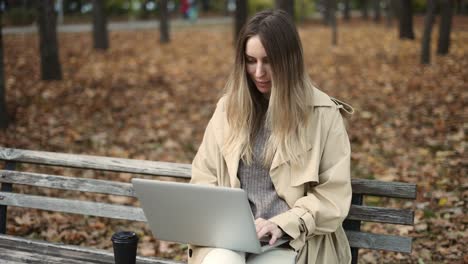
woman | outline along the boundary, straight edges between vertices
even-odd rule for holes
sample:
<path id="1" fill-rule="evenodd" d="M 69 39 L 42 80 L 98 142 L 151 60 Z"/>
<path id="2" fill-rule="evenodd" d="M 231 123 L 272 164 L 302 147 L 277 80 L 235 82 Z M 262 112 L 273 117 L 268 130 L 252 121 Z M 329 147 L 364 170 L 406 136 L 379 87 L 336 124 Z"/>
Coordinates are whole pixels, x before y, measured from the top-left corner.
<path id="1" fill-rule="evenodd" d="M 193 246 L 189 247 L 189 263 L 346 263 L 350 263 L 350 251 L 348 242 L 341 225 L 349 210 L 351 198 L 350 171 L 350 145 L 340 112 L 343 107 L 312 85 L 304 66 L 302 49 L 299 37 L 293 22 L 285 12 L 277 10 L 259 12 L 248 21 L 241 33 L 236 48 L 235 66 L 226 86 L 226 94 L 221 98 L 205 132 L 204 138 L 192 165 L 192 183 L 243 188 L 247 193 L 255 220 L 258 237 L 269 236 L 271 245 L 281 236 L 291 239 L 288 245 L 257 255 L 227 250 Z"/>

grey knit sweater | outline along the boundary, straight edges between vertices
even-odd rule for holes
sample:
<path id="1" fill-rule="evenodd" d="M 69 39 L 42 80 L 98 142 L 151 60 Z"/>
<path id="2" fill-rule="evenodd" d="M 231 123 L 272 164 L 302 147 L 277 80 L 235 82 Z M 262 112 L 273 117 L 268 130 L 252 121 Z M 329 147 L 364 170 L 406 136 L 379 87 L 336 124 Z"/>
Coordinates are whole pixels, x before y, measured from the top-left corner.
<path id="1" fill-rule="evenodd" d="M 238 173 L 238 177 L 242 187 L 247 193 L 251 209 L 255 219 L 260 218 L 269 219 L 272 217 L 289 210 L 289 207 L 285 201 L 277 195 L 276 191 L 269 175 L 269 168 L 266 168 L 263 164 L 263 152 L 269 133 L 263 124 L 254 140 L 253 151 L 253 163 L 249 166 L 241 160 L 239 164 Z"/>

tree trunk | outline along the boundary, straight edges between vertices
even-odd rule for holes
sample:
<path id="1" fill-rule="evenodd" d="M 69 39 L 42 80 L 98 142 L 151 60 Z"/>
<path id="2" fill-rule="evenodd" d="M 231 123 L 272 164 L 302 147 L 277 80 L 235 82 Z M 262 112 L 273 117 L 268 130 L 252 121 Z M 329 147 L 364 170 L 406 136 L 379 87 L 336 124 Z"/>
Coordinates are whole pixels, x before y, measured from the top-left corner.
<path id="1" fill-rule="evenodd" d="M 433 25 L 434 24 L 435 14 L 436 0 L 427 0 L 427 7 L 426 14 L 424 22 L 424 30 L 422 39 L 421 58 L 421 63 L 424 64 L 428 64 L 430 63 L 431 51 L 431 37 Z"/>
<path id="2" fill-rule="evenodd" d="M 350 8 L 351 10 L 350 4 L 350 0 L 344 0 L 343 18 L 345 21 L 349 21 L 351 17 L 350 16 Z"/>
<path id="3" fill-rule="evenodd" d="M 277 9 L 281 9 L 287 12 L 291 17 L 294 21 L 294 1 L 292 0 L 275 0 L 275 5 Z"/>
<path id="4" fill-rule="evenodd" d="M 413 20 L 412 1 L 410 0 L 400 0 L 400 4 L 399 25 L 399 35 L 400 39 L 413 39 L 415 38 L 413 28 Z"/>
<path id="5" fill-rule="evenodd" d="M 336 13 L 336 0 L 329 0 L 330 4 L 330 23 L 332 31 L 332 45 L 335 46 L 338 44 L 337 28 Z"/>
<path id="6" fill-rule="evenodd" d="M 237 43 L 238 38 L 241 30 L 245 23 L 246 23 L 248 10 L 247 5 L 247 0 L 236 0 L 235 20 L 234 27 L 235 25 L 234 32 L 234 43 Z"/>
<path id="7" fill-rule="evenodd" d="M 2 28 L 2 24 L 4 23 L 0 23 L 0 129 L 4 129 L 8 126 L 8 122 L 9 120 L 7 111 L 6 102 L 4 72 L 3 51 L 3 45 Z M 2 21 L 2 15 L 3 11 L 0 11 L 0 21 Z"/>
<path id="8" fill-rule="evenodd" d="M 206 12 L 207 11 L 209 11 L 211 6 L 210 5 L 210 0 L 202 0 L 202 10 Z"/>
<path id="9" fill-rule="evenodd" d="M 160 0 L 160 14 L 159 12 L 160 20 L 160 43 L 169 43 L 170 39 L 169 34 L 169 21 L 167 3 L 168 5 L 168 0 Z"/>
<path id="10" fill-rule="evenodd" d="M 326 25 L 330 25 L 331 21 L 331 7 L 330 0 L 322 0 L 323 10 L 323 24 Z"/>
<path id="11" fill-rule="evenodd" d="M 451 29 L 453 12 L 454 0 L 441 0 L 441 19 L 439 31 L 439 37 L 438 41 L 437 54 L 441 55 L 445 55 L 449 53 L 450 39 Z"/>
<path id="12" fill-rule="evenodd" d="M 54 9 L 54 0 L 44 0 L 42 1 L 37 1 L 38 9 L 39 44 L 41 56 L 41 74 L 42 80 L 62 80 L 62 75 L 61 66 L 59 60 L 58 44 L 56 30 L 56 15 Z"/>
<path id="13" fill-rule="evenodd" d="M 381 10 L 380 6 L 381 2 L 380 0 L 375 0 L 373 1 L 374 13 L 374 21 L 376 22 L 380 22 L 381 20 Z"/>
<path id="14" fill-rule="evenodd" d="M 102 0 L 93 0 L 93 32 L 94 48 L 96 49 L 107 50 L 109 47 L 106 15 L 105 8 L 104 4 Z"/>
<path id="15" fill-rule="evenodd" d="M 396 5 L 395 0 L 386 0 L 386 7 L 385 11 L 386 19 L 386 25 L 387 27 L 391 27 L 392 25 L 392 21 L 395 16 L 396 12 Z"/>
<path id="16" fill-rule="evenodd" d="M 54 0 L 44 0 L 42 1 L 37 1 L 39 34 L 39 46 L 41 54 L 41 74 L 42 80 L 62 80 L 62 69 L 60 65 L 57 37 L 57 19 L 54 10 Z"/>
<path id="17" fill-rule="evenodd" d="M 361 1 L 362 5 L 362 18 L 365 20 L 367 20 L 369 16 L 368 13 L 368 0 L 363 0 Z"/>

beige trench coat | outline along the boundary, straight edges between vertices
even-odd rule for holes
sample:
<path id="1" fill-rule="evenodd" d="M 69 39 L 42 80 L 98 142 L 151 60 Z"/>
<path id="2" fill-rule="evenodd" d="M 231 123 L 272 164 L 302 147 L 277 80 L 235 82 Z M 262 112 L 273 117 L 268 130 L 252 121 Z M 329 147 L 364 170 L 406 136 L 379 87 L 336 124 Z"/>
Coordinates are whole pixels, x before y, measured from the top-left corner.
<path id="1" fill-rule="evenodd" d="M 335 104 L 329 96 L 317 89 L 314 89 L 314 98 L 311 108 L 312 114 L 309 121 L 311 123 L 307 148 L 305 152 L 300 154 L 302 158 L 306 160 L 305 166 L 291 166 L 289 161 L 282 159 L 278 154 L 274 157 L 270 170 L 270 175 L 275 188 L 279 196 L 285 200 L 291 209 L 268 220 L 277 224 L 291 239 L 290 246 L 298 253 L 295 263 L 304 264 L 322 263 L 326 264 L 341 263 L 350 263 L 351 259 L 350 249 L 347 238 L 341 225 L 349 210 L 352 194 L 350 180 L 350 144 L 340 112 L 341 104 Z M 225 98 L 221 98 L 213 115 L 206 129 L 202 143 L 192 163 L 192 183 L 199 184 L 207 184 L 240 188 L 240 182 L 237 176 L 240 152 L 231 152 L 223 151 L 223 144 L 227 138 L 229 131 L 224 104 Z M 189 250 L 189 263 L 200 263 L 211 248 L 190 245 Z"/>

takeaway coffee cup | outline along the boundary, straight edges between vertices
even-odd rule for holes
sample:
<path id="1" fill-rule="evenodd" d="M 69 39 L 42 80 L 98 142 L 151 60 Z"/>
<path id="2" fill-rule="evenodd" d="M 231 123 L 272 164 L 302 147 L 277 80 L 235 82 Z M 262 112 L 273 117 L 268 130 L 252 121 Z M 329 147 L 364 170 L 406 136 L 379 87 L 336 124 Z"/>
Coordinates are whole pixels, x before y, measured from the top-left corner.
<path id="1" fill-rule="evenodd" d="M 113 243 L 114 255 L 115 264 L 136 264 L 136 255 L 137 251 L 138 237 L 134 232 L 124 231 L 119 231 L 121 232 L 114 233 L 111 239 Z"/>

